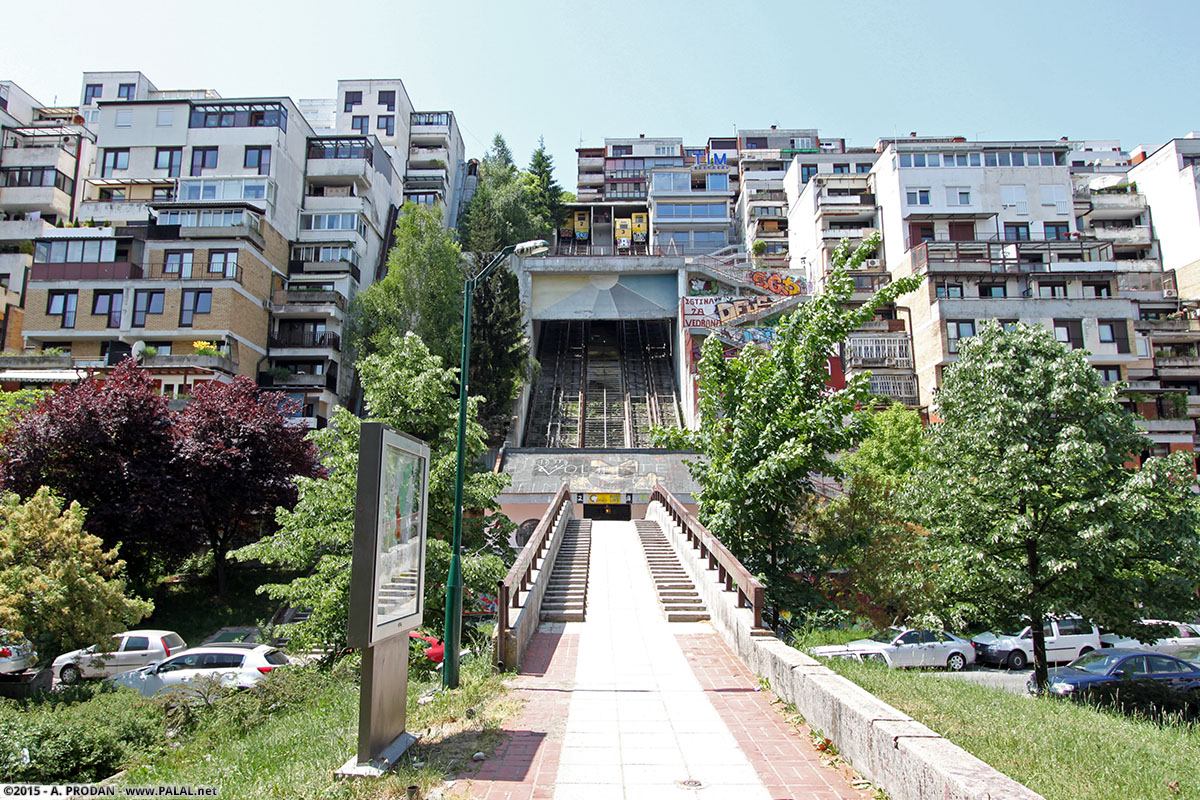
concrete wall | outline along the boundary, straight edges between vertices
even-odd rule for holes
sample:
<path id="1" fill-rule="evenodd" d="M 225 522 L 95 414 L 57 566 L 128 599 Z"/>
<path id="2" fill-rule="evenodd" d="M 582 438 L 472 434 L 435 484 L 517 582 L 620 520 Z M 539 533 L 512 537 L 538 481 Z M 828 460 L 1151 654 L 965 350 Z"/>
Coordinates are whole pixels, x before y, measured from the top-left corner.
<path id="1" fill-rule="evenodd" d="M 646 518 L 660 524 L 704 597 L 714 626 L 749 667 L 769 681 L 773 692 L 796 707 L 810 726 L 835 742 L 842 757 L 895 800 L 1039 800 L 1040 796 L 824 666 L 766 632 L 752 630 L 750 609 L 736 608 L 736 595 L 715 581 L 716 571 L 707 569 L 663 507 L 655 502 L 648 509 Z"/>
<path id="2" fill-rule="evenodd" d="M 554 523 L 540 566 L 532 572 L 528 591 L 522 594 L 519 611 L 509 610 L 510 628 L 503 637 L 498 637 L 497 656 L 501 669 L 518 669 L 525 650 L 539 625 L 541 604 L 569 521 L 574 518 L 574 506 L 568 503 L 564 505 Z"/>

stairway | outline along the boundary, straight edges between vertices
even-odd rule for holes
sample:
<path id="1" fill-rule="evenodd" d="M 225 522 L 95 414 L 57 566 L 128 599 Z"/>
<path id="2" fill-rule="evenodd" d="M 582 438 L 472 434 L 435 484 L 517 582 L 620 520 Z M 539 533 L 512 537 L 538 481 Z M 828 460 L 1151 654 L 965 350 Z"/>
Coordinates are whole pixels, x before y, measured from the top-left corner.
<path id="1" fill-rule="evenodd" d="M 634 523 L 646 557 L 657 593 L 659 604 L 668 622 L 688 622 L 705 621 L 710 618 L 705 605 L 698 593 L 694 583 L 682 567 L 676 553 L 658 523 L 647 520 L 636 520 Z"/>
<path id="2" fill-rule="evenodd" d="M 540 618 L 544 621 L 567 622 L 585 620 L 591 543 L 591 520 L 570 520 L 567 525 L 542 602 Z"/>

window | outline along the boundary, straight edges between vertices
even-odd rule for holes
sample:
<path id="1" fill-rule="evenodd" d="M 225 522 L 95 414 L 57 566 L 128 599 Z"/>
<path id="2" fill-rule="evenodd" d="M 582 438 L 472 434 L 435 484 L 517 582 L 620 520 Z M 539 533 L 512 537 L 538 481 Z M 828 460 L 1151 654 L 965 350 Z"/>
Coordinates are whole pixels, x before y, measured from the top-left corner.
<path id="1" fill-rule="evenodd" d="M 930 190 L 926 188 L 925 189 L 915 188 L 906 189 L 906 196 L 907 204 L 912 205 L 930 205 Z"/>
<path id="2" fill-rule="evenodd" d="M 667 156 L 674 155 L 675 151 L 674 147 L 667 145 L 655 145 L 655 155 L 662 156 Z"/>
<path id="3" fill-rule="evenodd" d="M 1073 349 L 1083 347 L 1082 320 L 1063 320 L 1055 319 L 1053 323 L 1055 338 L 1059 341 L 1069 345 Z"/>
<path id="4" fill-rule="evenodd" d="M 870 172 L 872 168 L 872 164 L 864 164 L 860 163 L 855 165 L 855 172 L 861 174 Z"/>
<path id="5" fill-rule="evenodd" d="M 1107 383 L 1113 383 L 1121 380 L 1120 371 L 1120 367 L 1106 366 L 1096 366 L 1096 369 L 1099 374 L 1101 381 Z"/>
<path id="6" fill-rule="evenodd" d="M 108 316 L 107 327 L 112 328 L 120 328 L 120 323 L 123 292 L 119 290 L 115 291 L 98 291 L 93 292 L 93 307 L 92 314 Z"/>
<path id="7" fill-rule="evenodd" d="M 1067 297 L 1067 288 L 1065 283 L 1039 283 L 1039 297 L 1050 299 L 1059 299 Z"/>
<path id="8" fill-rule="evenodd" d="M 169 177 L 179 177 L 181 173 L 182 153 L 182 148 L 157 148 L 156 153 L 155 169 L 166 169 Z"/>
<path id="9" fill-rule="evenodd" d="M 1016 319 L 998 319 L 997 321 L 1005 332 L 1009 332 L 1016 329 L 1018 322 Z"/>
<path id="10" fill-rule="evenodd" d="M 73 328 L 75 324 L 77 293 L 73 291 L 51 291 L 48 296 L 47 314 L 51 316 L 61 316 L 60 327 L 65 328 Z"/>
<path id="11" fill-rule="evenodd" d="M 352 129 L 363 135 L 367 135 L 369 124 L 369 116 L 353 116 L 351 122 Z"/>
<path id="12" fill-rule="evenodd" d="M 1101 323 L 1098 325 L 1099 337 L 1099 341 L 1103 343 L 1115 343 L 1115 335 L 1114 326 L 1110 323 Z"/>
<path id="13" fill-rule="evenodd" d="M 1028 241 L 1031 237 L 1028 223 L 1005 223 L 1004 230 L 1005 236 L 1005 240 L 1012 241 Z"/>
<path id="14" fill-rule="evenodd" d="M 728 190 L 729 186 L 728 179 L 729 177 L 727 173 L 713 173 L 706 176 L 706 189 L 709 191 L 723 191 Z"/>
<path id="15" fill-rule="evenodd" d="M 162 315 L 164 305 L 164 292 L 160 290 L 140 290 L 135 292 L 132 327 L 145 327 L 147 314 Z"/>
<path id="16" fill-rule="evenodd" d="M 159 201 L 168 201 L 172 199 L 172 191 L 170 187 L 152 187 L 152 200 Z"/>
<path id="17" fill-rule="evenodd" d="M 948 352 L 953 354 L 959 352 L 959 343 L 961 339 L 968 338 L 975 335 L 975 326 L 972 320 L 952 320 L 947 322 Z"/>
<path id="18" fill-rule="evenodd" d="M 394 131 L 395 117 L 392 115 L 382 115 L 377 117 L 377 130 L 382 131 L 385 135 L 390 136 L 394 135 Z"/>
<path id="19" fill-rule="evenodd" d="M 613 145 L 611 149 L 611 156 L 616 157 L 627 156 L 632 155 L 632 145 Z"/>
<path id="20" fill-rule="evenodd" d="M 935 289 L 937 298 L 948 298 L 959 299 L 963 297 L 963 287 L 961 283 L 952 283 L 944 281 L 937 281 Z"/>
<path id="21" fill-rule="evenodd" d="M 801 165 L 801 179 L 802 183 L 807 183 L 818 171 L 818 165 Z"/>
<path id="22" fill-rule="evenodd" d="M 1026 187 L 1023 185 L 1001 185 L 1001 194 L 1002 206 L 1015 208 L 1018 214 L 1023 214 L 1028 213 L 1026 194 Z"/>
<path id="23" fill-rule="evenodd" d="M 1040 201 L 1042 206 L 1054 206 L 1059 213 L 1069 213 L 1071 210 L 1068 200 L 1067 187 L 1064 185 L 1055 184 L 1053 185 L 1040 185 Z"/>
<path id="24" fill-rule="evenodd" d="M 208 314 L 211 310 L 211 290 L 182 290 L 179 326 L 184 327 L 192 327 L 194 314 Z"/>
<path id="25" fill-rule="evenodd" d="M 362 103 L 362 91 L 347 91 L 345 95 L 344 112 L 348 113 L 352 111 L 354 107 Z"/>
<path id="26" fill-rule="evenodd" d="M 1068 223 L 1062 222 L 1046 222 L 1043 226 L 1046 240 L 1066 240 L 1069 236 L 1069 228 Z"/>
<path id="27" fill-rule="evenodd" d="M 236 277 L 237 271 L 237 258 L 238 252 L 235 250 L 213 250 L 209 252 L 208 272 L 213 273 L 223 274 L 227 277 Z"/>
<path id="28" fill-rule="evenodd" d="M 1117 353 L 1131 353 L 1130 346 L 1127 321 L 1123 319 L 1099 319 L 1098 324 L 1101 342 L 1112 343 L 1116 344 Z"/>
<path id="29" fill-rule="evenodd" d="M 351 212 L 347 213 L 327 213 L 301 214 L 301 230 L 334 230 L 357 231 L 360 236 L 365 236 L 366 232 L 365 222 L 360 219 L 357 213 Z"/>
<path id="30" fill-rule="evenodd" d="M 176 225 L 188 227 L 233 227 L 244 226 L 257 231 L 260 226 L 260 218 L 255 214 L 240 209 L 180 210 L 161 210 L 158 215 L 159 226 Z"/>
<path id="31" fill-rule="evenodd" d="M 193 251 L 189 250 L 179 250 L 177 251 L 166 251 L 164 255 L 164 263 L 163 272 L 169 274 L 177 274 L 182 278 L 190 278 L 192 275 L 193 255 Z"/>
<path id="32" fill-rule="evenodd" d="M 135 96 L 136 84 L 119 84 L 118 89 L 118 98 L 122 100 L 133 100 Z"/>
<path id="33" fill-rule="evenodd" d="M 94 103 L 94 101 L 102 97 L 102 85 L 98 84 L 89 84 L 85 86 L 84 105 L 90 105 Z"/>
<path id="34" fill-rule="evenodd" d="M 243 104 L 233 105 L 218 104 L 194 105 L 189 118 L 189 128 L 268 127 L 276 127 L 286 132 L 287 128 L 287 108 L 281 104 L 273 103 L 247 105 Z"/>
<path id="35" fill-rule="evenodd" d="M 981 284 L 979 288 L 979 294 L 981 298 L 1003 298 L 1007 296 L 1006 285 L 1002 283 L 998 284 Z"/>
<path id="36" fill-rule="evenodd" d="M 394 90 L 382 91 L 382 90 L 378 92 L 378 98 L 377 103 L 382 106 L 386 106 L 388 111 L 393 112 L 395 111 L 395 96 L 396 94 Z"/>
<path id="37" fill-rule="evenodd" d="M 244 157 L 244 167 L 254 169 L 256 169 L 259 175 L 269 175 L 270 171 L 271 153 L 271 146 L 246 146 Z"/>
<path id="38" fill-rule="evenodd" d="M 849 164 L 835 164 L 833 167 L 833 174 L 848 174 L 850 171 Z"/>
<path id="39" fill-rule="evenodd" d="M 971 195 L 969 189 L 964 187 L 947 187 L 946 191 L 947 199 L 947 205 L 952 206 L 966 206 L 971 204 Z"/>
<path id="40" fill-rule="evenodd" d="M 205 169 L 216 169 L 218 158 L 218 147 L 193 147 L 192 151 L 191 176 L 197 176 L 202 175 Z"/>
<path id="41" fill-rule="evenodd" d="M 1111 285 L 1107 282 L 1102 283 L 1088 283 L 1084 284 L 1085 296 L 1101 298 L 1111 297 Z"/>
<path id="42" fill-rule="evenodd" d="M 128 169 L 129 149 L 114 149 L 105 149 L 102 167 L 101 177 L 110 177 L 115 170 L 123 170 Z"/>
<path id="43" fill-rule="evenodd" d="M 223 669 L 240 668 L 245 660 L 243 655 L 232 653 L 203 653 L 199 666 L 200 669 Z"/>
<path id="44" fill-rule="evenodd" d="M 127 128 L 132 126 L 132 110 L 128 109 L 117 109 L 115 117 L 115 127 L 122 128 Z"/>
<path id="45" fill-rule="evenodd" d="M 92 239 L 88 240 L 59 240 L 38 242 L 35 247 L 34 262 L 39 263 L 110 263 L 115 261 L 116 243 L 114 239 Z"/>
<path id="46" fill-rule="evenodd" d="M 157 110 L 156 121 L 156 127 L 169 127 L 173 126 L 174 112 L 174 108 L 161 108 Z"/>

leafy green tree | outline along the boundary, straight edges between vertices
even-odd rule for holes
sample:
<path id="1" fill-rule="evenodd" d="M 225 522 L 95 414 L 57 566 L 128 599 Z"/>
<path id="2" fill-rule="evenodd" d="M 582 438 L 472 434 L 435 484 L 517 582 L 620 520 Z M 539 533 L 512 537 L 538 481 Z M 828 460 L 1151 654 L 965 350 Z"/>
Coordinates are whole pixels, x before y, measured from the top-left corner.
<path id="1" fill-rule="evenodd" d="M 388 256 L 388 274 L 358 295 L 352 303 L 349 343 L 361 356 L 380 351 L 408 331 L 417 333 L 433 353 L 450 363 L 457 363 L 461 338 L 462 291 L 466 275 L 462 252 L 452 233 L 442 228 L 442 215 L 431 207 L 406 202 L 397 221 L 394 245 Z"/>
<path id="2" fill-rule="evenodd" d="M 868 376 L 853 376 L 842 390 L 829 387 L 829 355 L 859 325 L 873 318 L 876 309 L 918 286 L 920 277 L 903 278 L 887 285 L 859 308 L 848 308 L 855 284 L 850 273 L 875 251 L 878 241 L 874 236 L 852 253 L 846 241 L 835 252 L 826 291 L 780 322 L 769 351 L 747 346 L 735 359 L 726 360 L 720 340 L 713 335 L 704 342 L 699 368 L 699 427 L 695 430 L 655 430 L 658 444 L 698 452 L 704 457 L 688 465 L 700 488 L 699 518 L 752 571 L 762 576 L 776 627 L 782 610 L 795 611 L 817 601 L 811 585 L 792 576 L 813 570 L 817 560 L 811 541 L 799 532 L 802 511 L 812 502 L 814 475 L 838 476 L 841 471 L 832 454 L 852 448 L 867 433 Z"/>
<path id="3" fill-rule="evenodd" d="M 277 510 L 279 532 L 230 554 L 236 558 L 286 566 L 309 573 L 289 583 L 269 585 L 260 589 L 294 607 L 312 608 L 311 616 L 292 632 L 301 647 L 324 647 L 338 652 L 345 648 L 360 421 L 346 410 L 338 408 L 328 428 L 310 434 L 317 449 L 323 453 L 328 479 L 298 478 L 299 499 L 294 508 Z M 431 452 L 428 520 L 430 537 L 449 541 L 452 536 L 457 444 L 457 369 L 443 368 L 441 359 L 431 354 L 416 334 L 407 333 L 358 363 L 369 416 L 428 442 Z M 473 560 L 510 556 L 506 541 L 513 526 L 502 515 L 483 516 L 509 479 L 507 475 L 481 471 L 468 474 L 464 489 L 464 507 L 470 515 L 464 522 L 464 575 L 475 575 L 478 566 Z M 467 460 L 470 465 L 487 448 L 477 418 L 479 399 L 473 396 L 468 403 Z M 426 572 L 427 603 L 436 600 L 445 577 Z"/>
<path id="4" fill-rule="evenodd" d="M 565 212 L 563 206 L 563 190 L 555 180 L 553 159 L 546 150 L 543 138 L 539 138 L 538 148 L 531 155 L 529 166 L 525 176 L 530 188 L 533 200 L 532 216 L 543 230 L 551 231 L 561 222 Z"/>
<path id="5" fill-rule="evenodd" d="M 1037 685 L 1044 688 L 1047 672 L 1043 622 L 1051 614 L 1078 613 L 1118 633 L 1142 634 L 1135 618 L 1189 619 L 1200 610 L 1197 593 L 1200 564 L 1197 500 L 1191 489 L 1196 477 L 1187 454 L 1147 458 L 1136 471 L 1127 464 L 1150 448 L 1134 417 L 1118 404 L 1120 386 L 1105 386 L 1081 350 L 1069 350 L 1043 327 L 1020 325 L 1008 332 L 992 321 L 961 346 L 958 362 L 948 367 L 936 401 L 940 421 L 931 427 L 927 464 L 915 475 L 909 509 L 914 519 L 929 528 L 927 540 L 936 588 L 934 607 L 952 621 L 971 619 L 1006 628 L 1026 618 L 1031 626 Z"/>
<path id="6" fill-rule="evenodd" d="M 24 414 L 34 408 L 41 399 L 52 393 L 48 390 L 27 388 L 19 390 L 0 392 L 0 439 L 17 421 Z"/>
<path id="7" fill-rule="evenodd" d="M 125 563 L 118 558 L 116 547 L 105 551 L 101 539 L 83 531 L 85 512 L 75 501 L 64 509 L 63 500 L 42 486 L 26 502 L 10 492 L 0 500 L 0 628 L 18 631 L 33 642 L 44 664 L 62 652 L 102 641 L 148 615 L 154 609 L 151 602 L 126 596 L 122 573 Z"/>

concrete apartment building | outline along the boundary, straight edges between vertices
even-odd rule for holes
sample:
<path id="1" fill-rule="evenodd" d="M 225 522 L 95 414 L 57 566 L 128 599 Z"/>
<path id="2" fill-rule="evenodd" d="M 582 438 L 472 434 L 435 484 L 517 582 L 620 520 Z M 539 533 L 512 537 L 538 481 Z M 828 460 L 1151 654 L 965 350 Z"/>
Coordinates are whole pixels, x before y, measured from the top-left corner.
<path id="1" fill-rule="evenodd" d="M 19 241 L 22 252 L 1 254 L 14 274 L 18 257 L 28 260 L 22 342 L 6 342 L 7 350 L 32 354 L 5 360 L 0 378 L 4 386 L 70 380 L 136 352 L 169 395 L 185 394 L 191 382 L 247 375 L 298 400 L 304 424 L 323 426 L 333 406 L 348 399 L 352 381 L 340 342 L 350 300 L 385 271 L 387 247 L 400 205 L 408 198 L 443 208 L 448 222 L 456 220 L 455 180 L 465 183 L 462 143 L 451 113 L 437 116 L 437 135 L 425 135 L 420 146 L 440 144 L 442 159 L 428 165 L 439 181 L 407 185 L 405 175 L 415 114 L 401 81 L 342 81 L 333 114 L 325 115 L 330 102 L 304 101 L 321 123 L 315 130 L 290 98 L 280 97 L 223 99 L 213 90 L 161 91 L 140 72 L 84 73 L 80 105 L 63 113 L 83 141 L 74 196 L 68 183 L 52 188 L 33 231 L 22 197 L 0 188 L 0 236 Z M 16 149 L 52 111 L 4 83 L 15 113 L 4 119 L 4 143 Z M 197 341 L 212 347 L 197 353 Z"/>

